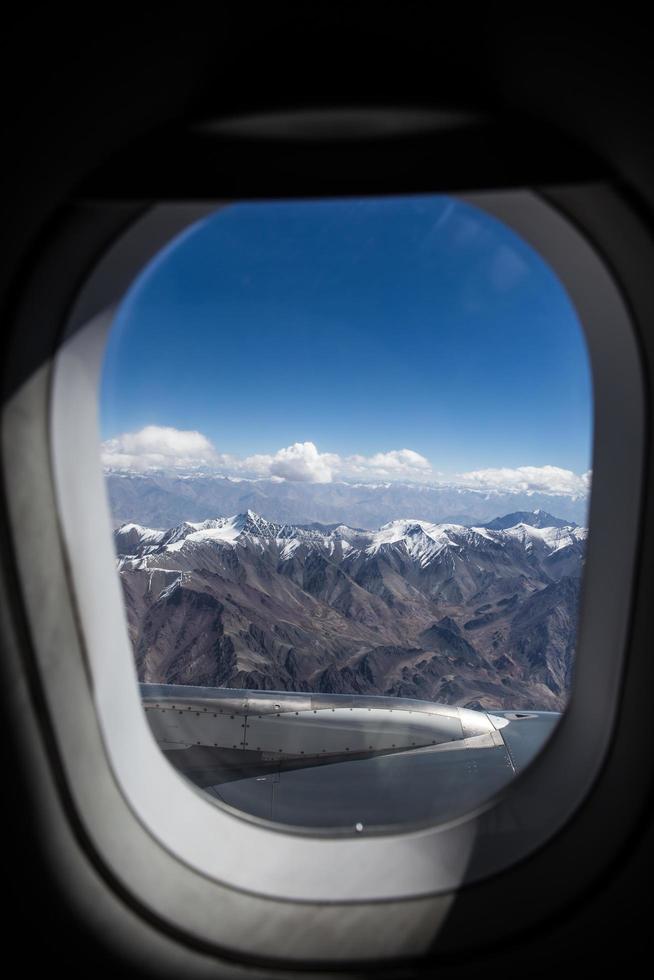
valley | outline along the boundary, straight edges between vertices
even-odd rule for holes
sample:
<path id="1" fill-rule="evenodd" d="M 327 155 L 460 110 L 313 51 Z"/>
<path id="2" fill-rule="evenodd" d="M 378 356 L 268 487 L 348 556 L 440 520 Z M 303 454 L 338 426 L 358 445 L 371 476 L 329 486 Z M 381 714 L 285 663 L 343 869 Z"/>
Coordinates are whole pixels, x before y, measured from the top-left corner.
<path id="1" fill-rule="evenodd" d="M 301 525 L 272 522 L 249 510 L 234 516 L 183 523 L 163 531 L 128 522 L 114 531 L 117 559 L 138 676 L 144 682 L 271 690 L 391 695 L 484 709 L 561 710 L 566 704 L 571 684 L 586 529 L 539 511 L 513 513 L 479 526 L 408 519 L 391 521 L 374 531 L 339 525 Z"/>

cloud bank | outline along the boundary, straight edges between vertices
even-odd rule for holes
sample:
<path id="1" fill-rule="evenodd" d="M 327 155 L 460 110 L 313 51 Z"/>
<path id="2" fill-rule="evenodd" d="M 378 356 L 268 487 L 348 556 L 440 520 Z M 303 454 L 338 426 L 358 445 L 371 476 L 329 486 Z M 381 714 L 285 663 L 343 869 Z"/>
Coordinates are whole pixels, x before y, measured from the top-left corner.
<path id="1" fill-rule="evenodd" d="M 577 498 L 585 497 L 590 489 L 591 471 L 578 475 L 572 471 L 554 466 L 547 465 L 540 467 L 529 467 L 485 469 L 459 474 L 458 478 L 461 484 L 469 488 L 490 491 L 540 493 L 569 496 Z"/>
<path id="2" fill-rule="evenodd" d="M 208 438 L 198 431 L 150 425 L 136 432 L 124 433 L 102 443 L 102 462 L 106 469 L 141 473 L 151 471 L 190 473 L 204 472 L 246 479 L 269 479 L 322 484 L 334 482 L 404 482 L 455 486 L 490 493 L 538 493 L 566 496 L 579 499 L 587 496 L 590 488 L 591 472 L 579 475 L 572 471 L 553 466 L 483 469 L 458 474 L 453 478 L 443 479 L 422 454 L 407 448 L 393 449 L 370 456 L 358 455 L 342 456 L 336 453 L 320 452 L 312 441 L 298 442 L 269 454 L 259 454 L 243 457 L 218 452 Z"/>
<path id="3" fill-rule="evenodd" d="M 108 469 L 141 472 L 156 470 L 188 472 L 207 471 L 245 478 L 275 478 L 298 482 L 327 483 L 342 480 L 399 480 L 422 481 L 435 477 L 429 461 L 419 453 L 405 448 L 375 454 L 369 457 L 361 455 L 342 456 L 338 454 L 320 452 L 313 442 L 298 442 L 269 454 L 256 454 L 244 458 L 218 452 L 209 440 L 199 432 L 150 425 L 136 432 L 122 434 L 102 443 L 102 463 Z"/>

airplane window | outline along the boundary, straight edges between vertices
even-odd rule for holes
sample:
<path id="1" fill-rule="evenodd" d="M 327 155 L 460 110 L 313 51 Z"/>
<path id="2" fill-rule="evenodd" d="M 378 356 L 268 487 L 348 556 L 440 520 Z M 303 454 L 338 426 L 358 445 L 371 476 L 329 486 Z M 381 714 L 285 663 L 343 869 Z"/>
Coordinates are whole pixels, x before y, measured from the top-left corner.
<path id="1" fill-rule="evenodd" d="M 217 209 L 172 240 L 142 271 L 116 310 L 104 357 L 100 398 L 103 466 L 114 528 L 116 561 L 140 694 L 148 723 L 168 762 L 216 803 L 253 817 L 294 827 L 353 833 L 441 822 L 481 805 L 524 771 L 550 737 L 570 699 L 587 539 L 593 415 L 590 365 L 581 323 L 563 285 L 543 258 L 506 224 L 461 198 L 429 196 L 231 204 Z"/>

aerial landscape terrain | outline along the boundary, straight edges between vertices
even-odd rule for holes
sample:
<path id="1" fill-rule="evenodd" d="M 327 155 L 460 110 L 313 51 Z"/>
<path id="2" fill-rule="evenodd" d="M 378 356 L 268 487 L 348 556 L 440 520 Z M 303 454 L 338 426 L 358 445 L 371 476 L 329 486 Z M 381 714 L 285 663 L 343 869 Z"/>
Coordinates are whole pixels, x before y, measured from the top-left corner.
<path id="1" fill-rule="evenodd" d="M 342 524 L 290 524 L 271 521 L 251 511 L 161 529 L 126 521 L 113 533 L 138 677 L 143 682 L 267 690 L 370 694 L 416 698 L 476 708 L 561 710 L 566 705 L 571 683 L 587 529 L 537 509 L 504 515 L 478 526 L 413 519 L 395 519 L 372 531 Z"/>

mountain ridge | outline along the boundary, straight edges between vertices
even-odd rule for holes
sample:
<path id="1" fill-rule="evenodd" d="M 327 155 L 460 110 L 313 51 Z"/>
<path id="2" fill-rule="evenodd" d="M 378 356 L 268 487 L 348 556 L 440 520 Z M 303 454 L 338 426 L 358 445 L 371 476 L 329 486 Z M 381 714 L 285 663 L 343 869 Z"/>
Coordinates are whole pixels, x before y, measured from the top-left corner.
<path id="1" fill-rule="evenodd" d="M 585 552 L 586 529 L 571 525 L 540 528 L 522 522 L 501 530 L 407 519 L 390 522 L 373 532 L 341 525 L 321 529 L 271 522 L 250 510 L 230 517 L 190 522 L 160 532 L 130 523 L 115 531 L 119 568 L 139 679 L 150 682 L 342 693 L 380 693 L 482 707 L 561 710 L 568 695 L 572 672 L 579 587 Z"/>

